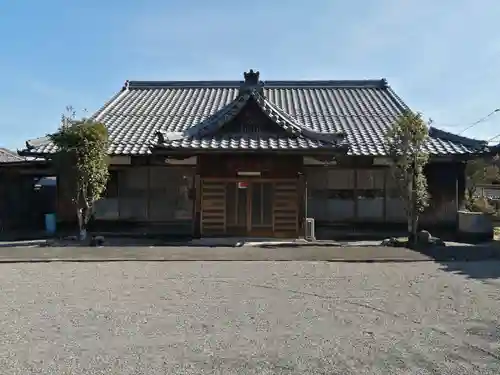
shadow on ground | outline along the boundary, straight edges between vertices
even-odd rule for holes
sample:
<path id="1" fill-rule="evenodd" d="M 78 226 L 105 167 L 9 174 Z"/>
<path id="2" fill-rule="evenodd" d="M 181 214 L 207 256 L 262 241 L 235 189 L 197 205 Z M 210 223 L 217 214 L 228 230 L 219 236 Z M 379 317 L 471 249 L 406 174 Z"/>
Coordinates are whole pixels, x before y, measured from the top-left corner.
<path id="1" fill-rule="evenodd" d="M 442 264 L 442 269 L 445 271 L 464 275 L 474 279 L 496 279 L 500 278 L 500 243 L 477 244 L 468 246 L 450 246 L 413 250 L 425 255 Z"/>
<path id="2" fill-rule="evenodd" d="M 500 279 L 500 261 L 482 262 L 470 262 L 456 261 L 454 262 L 440 262 L 442 265 L 441 269 L 445 271 L 454 273 L 465 276 L 469 278 L 481 280 L 494 279 Z"/>

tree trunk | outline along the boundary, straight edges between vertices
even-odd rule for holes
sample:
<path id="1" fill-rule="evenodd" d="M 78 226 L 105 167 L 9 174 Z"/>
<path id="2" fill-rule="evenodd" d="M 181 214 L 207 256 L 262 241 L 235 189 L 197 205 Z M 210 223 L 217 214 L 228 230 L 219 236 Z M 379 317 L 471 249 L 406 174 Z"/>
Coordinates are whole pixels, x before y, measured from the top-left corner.
<path id="1" fill-rule="evenodd" d="M 86 227 L 85 217 L 85 213 L 83 208 L 77 207 L 77 213 L 79 232 L 79 237 L 80 241 L 82 241 L 86 240 L 87 236 Z"/>
<path id="2" fill-rule="evenodd" d="M 418 240 L 417 236 L 418 228 L 418 219 L 419 219 L 418 215 L 418 211 L 415 209 L 414 211 L 412 227 L 413 232 L 412 235 L 414 241 L 414 245 L 417 245 L 417 240 Z"/>
<path id="3" fill-rule="evenodd" d="M 414 196 L 413 191 L 414 191 L 413 187 L 414 183 L 413 174 L 412 170 L 410 178 L 407 178 L 408 183 L 407 188 L 407 227 L 408 245 L 411 249 L 414 245 L 415 240 L 414 231 L 414 220 L 413 220 L 415 212 Z"/>
<path id="4" fill-rule="evenodd" d="M 418 213 L 416 207 L 415 197 L 413 195 L 412 204 L 412 214 L 410 219 L 411 221 L 411 232 L 409 237 L 410 247 L 410 248 L 414 249 L 416 247 L 417 243 L 417 235 Z"/>
<path id="5" fill-rule="evenodd" d="M 81 241 L 85 241 L 87 238 L 87 233 L 88 225 L 91 215 L 92 210 L 88 207 L 84 207 L 86 208 L 78 208 L 77 211 L 78 220 L 79 228 L 79 237 Z"/>

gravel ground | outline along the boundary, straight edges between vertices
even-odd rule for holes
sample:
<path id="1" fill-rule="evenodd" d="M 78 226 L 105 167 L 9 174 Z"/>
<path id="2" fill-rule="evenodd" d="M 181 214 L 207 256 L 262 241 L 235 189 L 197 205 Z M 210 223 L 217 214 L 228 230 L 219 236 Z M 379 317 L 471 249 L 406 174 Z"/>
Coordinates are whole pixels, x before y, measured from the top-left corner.
<path id="1" fill-rule="evenodd" d="M 500 262 L 455 263 L 450 267 L 476 277 L 491 275 L 490 279 L 469 279 L 466 275 L 445 271 L 438 263 L 383 263 L 265 262 L 117 262 L 97 263 L 0 264 L 0 373 L 5 374 L 328 374 L 500 374 L 500 281 L 492 277 L 500 274 Z"/>

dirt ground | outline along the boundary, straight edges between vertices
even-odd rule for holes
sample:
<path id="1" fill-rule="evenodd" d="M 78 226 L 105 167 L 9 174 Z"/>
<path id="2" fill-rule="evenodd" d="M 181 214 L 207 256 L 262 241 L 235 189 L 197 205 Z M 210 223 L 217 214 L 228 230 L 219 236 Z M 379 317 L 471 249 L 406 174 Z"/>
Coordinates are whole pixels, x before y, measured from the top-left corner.
<path id="1" fill-rule="evenodd" d="M 0 366 L 3 374 L 342 374 L 500 374 L 500 262 L 355 263 L 303 262 L 144 262 L 0 264 Z"/>

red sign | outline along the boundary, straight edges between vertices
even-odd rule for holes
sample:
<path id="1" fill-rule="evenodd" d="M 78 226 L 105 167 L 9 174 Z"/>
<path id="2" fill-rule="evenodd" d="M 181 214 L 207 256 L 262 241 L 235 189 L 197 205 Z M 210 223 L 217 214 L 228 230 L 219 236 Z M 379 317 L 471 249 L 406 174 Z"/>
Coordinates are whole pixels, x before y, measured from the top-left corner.
<path id="1" fill-rule="evenodd" d="M 238 189 L 244 189 L 248 188 L 248 182 L 244 182 L 240 181 L 242 182 L 238 182 Z"/>

